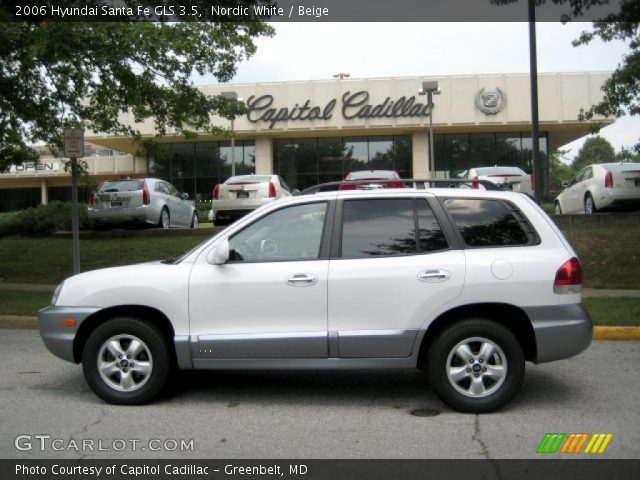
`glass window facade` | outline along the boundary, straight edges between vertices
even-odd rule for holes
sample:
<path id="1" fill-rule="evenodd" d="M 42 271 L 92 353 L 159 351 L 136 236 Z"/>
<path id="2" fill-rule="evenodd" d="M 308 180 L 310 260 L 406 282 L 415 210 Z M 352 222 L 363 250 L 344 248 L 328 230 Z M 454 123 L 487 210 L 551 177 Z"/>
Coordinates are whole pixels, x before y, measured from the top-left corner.
<path id="1" fill-rule="evenodd" d="M 530 133 L 520 132 L 509 133 L 499 132 L 493 133 L 472 133 L 438 134 L 434 135 L 434 145 L 435 167 L 437 177 L 450 177 L 454 178 L 470 168 L 496 165 L 503 166 L 518 166 L 528 173 L 532 173 L 532 142 Z M 543 168 L 547 165 L 547 133 L 543 132 L 540 136 L 540 152 Z"/>
<path id="2" fill-rule="evenodd" d="M 199 201 L 211 200 L 214 185 L 221 183 L 231 176 L 232 151 L 230 141 L 203 141 L 199 142 L 178 142 L 170 144 L 159 144 L 147 156 L 149 176 L 162 179 L 171 183 L 181 192 L 189 192 L 190 198 Z M 250 174 L 255 173 L 255 142 L 251 140 L 236 140 L 235 148 L 236 174 Z"/>
<path id="3" fill-rule="evenodd" d="M 274 157 L 274 172 L 282 176 L 291 187 L 301 190 L 320 183 L 342 180 L 350 171 L 372 169 L 396 170 L 402 178 L 412 178 L 412 156 L 411 135 L 395 136 L 344 137 L 318 138 L 273 139 Z"/>

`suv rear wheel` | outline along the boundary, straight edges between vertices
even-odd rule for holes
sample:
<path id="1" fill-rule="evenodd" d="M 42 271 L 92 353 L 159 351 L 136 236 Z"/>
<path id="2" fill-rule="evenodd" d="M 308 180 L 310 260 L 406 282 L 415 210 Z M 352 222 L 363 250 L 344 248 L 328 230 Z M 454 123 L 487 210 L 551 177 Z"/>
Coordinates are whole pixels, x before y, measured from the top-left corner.
<path id="1" fill-rule="evenodd" d="M 521 345 L 512 333 L 497 322 L 487 319 L 473 318 L 463 320 L 442 331 L 434 340 L 427 356 L 427 373 L 431 384 L 439 398 L 456 410 L 473 413 L 482 413 L 494 411 L 506 404 L 518 391 L 524 378 L 525 360 Z"/>
<path id="2" fill-rule="evenodd" d="M 136 405 L 150 402 L 159 394 L 166 384 L 170 374 L 172 365 L 170 343 L 164 334 L 154 326 L 142 319 L 118 317 L 108 321 L 99 326 L 91 333 L 83 350 L 82 361 L 85 378 L 93 391 L 108 403 L 124 405 Z"/>

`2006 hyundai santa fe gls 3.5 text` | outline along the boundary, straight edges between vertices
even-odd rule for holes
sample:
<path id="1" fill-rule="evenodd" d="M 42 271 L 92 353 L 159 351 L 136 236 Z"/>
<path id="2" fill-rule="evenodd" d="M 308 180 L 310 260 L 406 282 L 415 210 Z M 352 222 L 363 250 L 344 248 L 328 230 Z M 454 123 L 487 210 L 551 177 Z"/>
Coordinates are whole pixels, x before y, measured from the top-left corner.
<path id="1" fill-rule="evenodd" d="M 454 409 L 470 412 L 490 412 L 506 404 L 522 386 L 526 361 L 539 363 L 568 358 L 584 350 L 591 343 L 592 321 L 581 304 L 581 267 L 574 251 L 549 217 L 525 194 L 488 190 L 395 188 L 391 189 L 338 191 L 292 197 L 263 206 L 178 259 L 88 272 L 66 279 L 56 290 L 50 305 L 39 313 L 41 335 L 48 349 L 62 359 L 83 364 L 84 376 L 95 393 L 110 403 L 139 404 L 151 401 L 161 392 L 175 367 L 182 369 L 302 369 L 424 368 L 437 395 Z"/>

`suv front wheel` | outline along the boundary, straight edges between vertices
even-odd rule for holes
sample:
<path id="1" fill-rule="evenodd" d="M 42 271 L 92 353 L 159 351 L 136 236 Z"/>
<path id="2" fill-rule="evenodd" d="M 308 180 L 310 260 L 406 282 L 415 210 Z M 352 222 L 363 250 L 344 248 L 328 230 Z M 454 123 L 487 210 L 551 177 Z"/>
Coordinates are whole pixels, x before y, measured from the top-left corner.
<path id="1" fill-rule="evenodd" d="M 525 360 L 521 345 L 513 334 L 503 326 L 492 320 L 477 318 L 461 320 L 440 333 L 434 340 L 427 356 L 427 372 L 429 380 L 439 398 L 451 407 L 462 412 L 483 413 L 495 411 L 510 401 L 519 389 L 524 378 Z"/>
<path id="2" fill-rule="evenodd" d="M 152 324 L 142 319 L 121 317 L 109 320 L 96 328 L 90 335 L 83 350 L 82 361 L 85 378 L 93 391 L 108 403 L 124 405 L 137 405 L 150 402 L 161 392 L 166 384 L 172 369 L 171 345 L 164 334 Z"/>

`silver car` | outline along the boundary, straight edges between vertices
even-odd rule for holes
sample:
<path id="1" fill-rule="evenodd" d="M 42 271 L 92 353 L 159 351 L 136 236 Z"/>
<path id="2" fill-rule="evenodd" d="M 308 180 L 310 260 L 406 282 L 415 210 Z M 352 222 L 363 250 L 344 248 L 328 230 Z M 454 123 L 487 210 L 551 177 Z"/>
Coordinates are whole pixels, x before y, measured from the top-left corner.
<path id="1" fill-rule="evenodd" d="M 134 223 L 156 225 L 161 228 L 180 227 L 198 228 L 198 218 L 196 209 L 192 203 L 188 201 L 188 194 L 179 192 L 175 186 L 163 180 L 152 178 L 143 179 L 109 180 L 103 182 L 98 189 L 90 194 L 88 200 L 88 215 L 92 228 L 99 228 L 117 224 Z"/>

